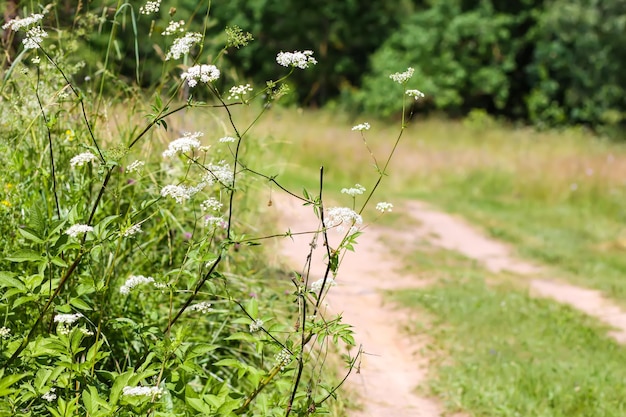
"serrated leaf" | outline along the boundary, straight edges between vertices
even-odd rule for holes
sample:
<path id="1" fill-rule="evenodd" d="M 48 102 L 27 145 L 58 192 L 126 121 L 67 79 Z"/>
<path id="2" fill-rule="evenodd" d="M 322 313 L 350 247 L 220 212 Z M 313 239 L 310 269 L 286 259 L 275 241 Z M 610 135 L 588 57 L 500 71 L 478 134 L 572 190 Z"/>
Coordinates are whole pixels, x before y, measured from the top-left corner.
<path id="1" fill-rule="evenodd" d="M 12 262 L 35 262 L 40 261 L 44 259 L 40 253 L 30 250 L 21 250 L 16 252 L 12 255 L 6 258 L 8 260 Z"/>
<path id="2" fill-rule="evenodd" d="M 27 240 L 29 240 L 40 244 L 45 242 L 41 237 L 37 235 L 37 232 L 32 229 L 28 228 L 18 228 L 18 233 L 19 233 Z"/>

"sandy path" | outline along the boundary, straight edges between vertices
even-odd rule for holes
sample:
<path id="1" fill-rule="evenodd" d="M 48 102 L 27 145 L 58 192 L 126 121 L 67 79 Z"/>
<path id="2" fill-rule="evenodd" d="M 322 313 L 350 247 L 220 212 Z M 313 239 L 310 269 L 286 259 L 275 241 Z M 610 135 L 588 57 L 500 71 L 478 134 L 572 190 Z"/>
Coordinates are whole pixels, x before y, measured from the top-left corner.
<path id="1" fill-rule="evenodd" d="M 401 326 L 408 318 L 407 314 L 384 304 L 379 290 L 408 287 L 417 287 L 424 284 L 415 278 L 398 276 L 393 269 L 399 264 L 392 259 L 387 248 L 380 243 L 381 229 L 370 226 L 363 235 L 359 237 L 355 252 L 349 252 L 342 261 L 337 278 L 337 285 L 332 288 L 326 300 L 332 313 L 343 313 L 343 321 L 354 326 L 356 343 L 363 346 L 364 354 L 359 373 L 353 373 L 348 380 L 349 386 L 358 392 L 362 401 L 363 410 L 351 413 L 351 417 L 436 417 L 442 415 L 442 409 L 436 400 L 417 395 L 416 388 L 424 384 L 427 367 L 426 360 L 417 353 L 424 343 L 411 338 L 401 331 Z M 310 207 L 302 207 L 297 201 L 279 196 L 272 201 L 280 215 L 282 226 L 296 232 L 316 230 L 319 225 Z M 289 259 L 294 268 L 301 268 L 310 249 L 311 236 L 305 235 L 282 240 L 280 252 Z M 320 241 L 315 252 L 311 280 L 317 280 L 323 273 L 323 246 Z M 337 239 L 338 234 L 334 232 L 328 237 Z"/>
<path id="2" fill-rule="evenodd" d="M 512 255 L 510 248 L 502 243 L 487 237 L 466 222 L 456 217 L 436 210 L 424 203 L 414 201 L 406 203 L 406 211 L 421 224 L 418 231 L 417 235 L 424 236 L 434 244 L 447 249 L 456 251 L 472 259 L 479 261 L 488 269 L 495 272 L 504 270 L 530 277 L 529 286 L 532 294 L 543 297 L 551 298 L 557 301 L 568 305 L 598 319 L 613 328 L 609 335 L 621 343 L 626 343 L 626 312 L 614 303 L 604 297 L 599 291 L 579 287 L 555 280 L 532 278 L 534 276 L 547 274 L 543 267 L 521 260 Z"/>

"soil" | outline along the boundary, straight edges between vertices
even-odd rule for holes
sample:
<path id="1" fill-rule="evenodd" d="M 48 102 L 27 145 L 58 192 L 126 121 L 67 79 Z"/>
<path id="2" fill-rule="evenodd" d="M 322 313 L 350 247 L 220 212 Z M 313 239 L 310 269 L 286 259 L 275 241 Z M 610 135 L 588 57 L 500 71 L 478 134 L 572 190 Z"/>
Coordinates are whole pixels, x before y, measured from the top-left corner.
<path id="1" fill-rule="evenodd" d="M 345 322 L 353 325 L 357 344 L 361 344 L 365 353 L 359 371 L 349 376 L 348 385 L 360 396 L 362 409 L 351 413 L 349 417 L 435 417 L 443 415 L 443 407 L 437 399 L 418 394 L 424 391 L 428 361 L 420 352 L 428 342 L 425 336 L 419 339 L 413 338 L 401 329 L 407 323 L 408 313 L 384 302 L 381 292 L 385 290 L 426 286 L 428 282 L 413 276 L 402 276 L 395 271 L 401 262 L 394 259 L 389 248 L 381 242 L 386 229 L 370 225 L 359 239 L 355 252 L 348 252 L 341 262 L 336 286 L 332 287 L 327 298 L 329 312 L 342 314 Z M 487 269 L 495 272 L 508 271 L 527 278 L 531 294 L 552 299 L 567 304 L 596 318 L 613 328 L 609 334 L 621 343 L 626 343 L 626 313 L 596 291 L 578 287 L 560 281 L 542 278 L 549 273 L 545 267 L 522 260 L 514 256 L 510 247 L 486 236 L 466 221 L 438 210 L 423 202 L 411 201 L 401 208 L 418 223 L 413 230 L 402 232 L 404 238 L 425 240 L 434 245 L 458 252 L 483 264 Z M 273 204 L 280 216 L 281 225 L 294 233 L 318 230 L 319 224 L 310 207 L 303 207 L 296 201 L 283 196 L 273 198 Z M 311 235 L 299 235 L 281 241 L 280 253 L 287 258 L 294 268 L 302 267 L 311 247 Z M 310 278 L 311 282 L 320 278 L 323 274 L 325 249 L 322 243 L 317 241 Z M 328 235 L 335 240 L 330 247 L 341 237 L 337 232 Z"/>

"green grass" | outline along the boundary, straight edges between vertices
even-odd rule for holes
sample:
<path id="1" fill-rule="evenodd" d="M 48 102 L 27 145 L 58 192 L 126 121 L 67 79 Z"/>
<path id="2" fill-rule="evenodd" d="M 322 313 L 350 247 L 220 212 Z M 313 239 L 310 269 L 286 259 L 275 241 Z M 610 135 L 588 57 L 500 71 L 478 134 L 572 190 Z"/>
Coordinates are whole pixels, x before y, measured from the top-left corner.
<path id="1" fill-rule="evenodd" d="M 431 249 L 427 251 L 411 252 L 407 259 L 409 270 L 424 277 L 437 277 L 440 281 L 431 288 L 396 292 L 392 297 L 402 304 L 422 312 L 423 321 L 410 324 L 409 331 L 429 334 L 432 339 L 433 372 L 430 386 L 434 394 L 443 400 L 451 410 L 464 410 L 474 416 L 623 416 L 626 411 L 626 399 L 623 395 L 623 384 L 626 379 L 626 370 L 623 366 L 626 356 L 626 350 L 604 335 L 607 331 L 594 320 L 568 307 L 543 299 L 530 298 L 524 289 L 512 284 L 505 277 L 499 284 L 492 284 L 500 277 L 488 276 L 471 261 L 453 253 Z M 487 277 L 492 285 L 484 284 Z"/>

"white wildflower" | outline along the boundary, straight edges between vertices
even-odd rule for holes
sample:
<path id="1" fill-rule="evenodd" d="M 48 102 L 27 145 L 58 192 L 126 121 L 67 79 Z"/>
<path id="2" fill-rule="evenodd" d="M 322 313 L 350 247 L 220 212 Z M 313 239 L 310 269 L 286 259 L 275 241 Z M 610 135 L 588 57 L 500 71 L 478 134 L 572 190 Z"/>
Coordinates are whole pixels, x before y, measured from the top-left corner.
<path id="1" fill-rule="evenodd" d="M 318 63 L 313 56 L 313 51 L 309 50 L 306 50 L 302 52 L 298 51 L 290 52 L 281 52 L 277 54 L 276 60 L 279 65 L 287 67 L 291 66 L 296 67 L 301 69 L 305 69 L 309 67 L 309 65 L 314 65 Z"/>
<path id="2" fill-rule="evenodd" d="M 93 153 L 89 152 L 84 152 L 73 157 L 70 161 L 70 166 L 73 168 L 82 166 L 87 163 L 97 161 L 97 158 Z"/>
<path id="3" fill-rule="evenodd" d="M 163 290 L 167 288 L 167 284 L 162 282 L 154 282 L 153 285 L 155 288 Z"/>
<path id="4" fill-rule="evenodd" d="M 91 226 L 83 224 L 76 224 L 74 225 L 73 225 L 65 231 L 65 234 L 75 238 L 82 234 L 90 232 L 93 232 L 94 228 Z"/>
<path id="5" fill-rule="evenodd" d="M 263 320 L 259 319 L 257 319 L 251 322 L 249 326 L 250 332 L 253 333 L 258 331 L 261 330 L 264 324 Z"/>
<path id="6" fill-rule="evenodd" d="M 231 186 L 234 180 L 234 178 L 231 166 L 225 161 L 221 160 L 218 164 L 212 164 L 212 163 L 207 166 L 208 171 L 203 180 L 209 184 L 207 185 L 213 185 L 216 181 L 227 187 Z"/>
<path id="7" fill-rule="evenodd" d="M 0 338 L 5 339 L 9 337 L 11 332 L 11 329 L 7 327 L 1 327 L 0 330 Z"/>
<path id="8" fill-rule="evenodd" d="M 360 131 L 369 130 L 371 126 L 370 125 L 370 124 L 366 122 L 354 126 L 352 127 L 352 131 Z"/>
<path id="9" fill-rule="evenodd" d="M 141 7 L 140 6 L 139 12 L 140 14 L 149 15 L 158 12 L 160 8 L 161 2 L 161 0 L 158 0 L 154 1 L 147 1 L 145 5 Z"/>
<path id="10" fill-rule="evenodd" d="M 282 349 L 280 352 L 275 355 L 275 358 L 276 362 L 280 364 L 280 368 L 284 371 L 284 370 L 288 364 L 292 361 L 292 356 L 288 349 Z"/>
<path id="11" fill-rule="evenodd" d="M 405 94 L 406 93 L 409 97 L 414 97 L 414 98 L 416 101 L 420 99 L 425 97 L 425 94 L 423 93 L 419 90 L 415 89 L 410 89 L 412 90 L 406 90 Z"/>
<path id="12" fill-rule="evenodd" d="M 225 228 L 227 224 L 224 218 L 219 216 L 206 216 L 205 219 L 205 223 L 204 221 L 205 226 L 212 228 L 218 227 Z"/>
<path id="13" fill-rule="evenodd" d="M 405 72 L 399 73 L 395 73 L 390 75 L 389 78 L 396 82 L 400 84 L 404 84 L 412 77 L 414 73 L 414 69 L 410 66 Z"/>
<path id="14" fill-rule="evenodd" d="M 17 31 L 40 22 L 44 16 L 43 14 L 33 14 L 29 16 L 24 18 L 17 17 L 9 21 L 2 26 L 3 31 L 4 30 L 8 29 L 13 31 Z"/>
<path id="15" fill-rule="evenodd" d="M 86 328 L 79 328 L 80 332 L 87 336 L 92 336 L 94 334 L 93 331 L 90 330 Z"/>
<path id="16" fill-rule="evenodd" d="M 249 92 L 253 91 L 252 86 L 251 88 L 250 84 L 246 84 L 244 85 L 240 85 L 231 87 L 229 91 L 229 95 L 227 99 L 230 100 L 234 100 L 243 99 L 243 95 L 244 96 Z"/>
<path id="17" fill-rule="evenodd" d="M 41 43 L 42 43 L 44 38 L 48 37 L 48 33 L 43 30 L 40 26 L 36 26 L 28 30 L 25 37 L 22 42 L 25 50 L 31 49 L 35 49 L 39 48 Z"/>
<path id="18" fill-rule="evenodd" d="M 354 233 L 358 230 L 358 226 L 363 225 L 362 217 L 350 208 L 342 207 L 334 207 L 326 209 L 327 215 L 325 222 L 327 228 L 336 228 L 337 232 L 342 232 L 348 229 L 350 234 Z"/>
<path id="19" fill-rule="evenodd" d="M 164 187 L 161 191 L 161 196 L 166 197 L 168 196 L 175 199 L 176 202 L 180 204 L 189 199 L 203 188 L 204 184 L 202 183 L 196 187 L 187 186 L 181 185 L 168 185 Z"/>
<path id="20" fill-rule="evenodd" d="M 127 166 L 126 171 L 130 173 L 137 172 L 138 172 L 145 166 L 145 162 L 144 161 L 136 160 Z"/>
<path id="21" fill-rule="evenodd" d="M 135 235 L 136 234 L 141 232 L 141 224 L 138 223 L 131 226 L 122 232 L 121 235 L 123 237 L 130 237 Z"/>
<path id="22" fill-rule="evenodd" d="M 162 33 L 162 35 L 167 36 L 172 35 L 178 33 L 184 32 L 184 28 L 183 27 L 185 23 L 183 20 L 179 20 L 181 21 L 170 21 L 167 27 Z"/>
<path id="23" fill-rule="evenodd" d="M 316 293 L 320 291 L 324 282 L 323 278 L 311 283 L 310 287 L 311 291 L 316 292 Z M 334 279 L 330 277 L 326 277 L 326 283 L 324 287 L 328 289 L 329 288 L 336 285 L 336 283 Z"/>
<path id="24" fill-rule="evenodd" d="M 195 87 L 199 81 L 205 84 L 207 84 L 218 79 L 220 75 L 220 70 L 214 65 L 201 64 L 193 66 L 187 69 L 187 71 L 181 74 L 181 79 L 186 80 L 189 87 Z"/>
<path id="25" fill-rule="evenodd" d="M 120 293 L 125 295 L 129 294 L 132 289 L 137 286 L 155 282 L 154 278 L 150 277 L 146 277 L 142 275 L 131 275 L 126 281 L 120 288 Z"/>
<path id="26" fill-rule="evenodd" d="M 378 202 L 375 209 L 383 213 L 386 212 L 391 212 L 393 208 L 393 204 L 386 202 Z"/>
<path id="27" fill-rule="evenodd" d="M 349 188 L 342 188 L 341 193 L 354 197 L 357 195 L 362 195 L 366 190 L 363 186 L 359 184 L 355 184 L 355 187 Z"/>
<path id="28" fill-rule="evenodd" d="M 165 60 L 178 59 L 182 56 L 188 54 L 190 51 L 192 46 L 198 43 L 202 40 L 202 34 L 195 32 L 187 33 L 182 37 L 175 39 L 172 46 L 170 50 L 167 54 Z"/>
<path id="29" fill-rule="evenodd" d="M 224 143 L 229 143 L 236 142 L 237 139 L 233 137 L 229 136 L 227 136 L 219 139 L 219 142 Z"/>
<path id="30" fill-rule="evenodd" d="M 158 387 L 145 387 L 139 386 L 135 387 L 125 386 L 122 392 L 123 396 L 153 396 L 160 397 L 163 393 L 162 389 Z"/>
<path id="31" fill-rule="evenodd" d="M 50 390 L 44 394 L 43 394 L 41 398 L 46 401 L 51 402 L 53 402 L 57 397 L 57 395 L 55 393 L 56 388 L 50 388 Z"/>
<path id="32" fill-rule="evenodd" d="M 192 311 L 197 311 L 201 313 L 206 314 L 214 310 L 211 307 L 211 303 L 205 302 L 201 302 L 188 307 Z"/>
<path id="33" fill-rule="evenodd" d="M 220 211 L 223 206 L 223 204 L 218 200 L 214 197 L 211 197 L 200 204 L 203 211 Z"/>
<path id="34" fill-rule="evenodd" d="M 74 314 L 57 314 L 54 318 L 54 322 L 62 324 L 68 324 L 66 325 L 72 324 L 84 316 L 80 313 L 76 313 Z"/>
<path id="35" fill-rule="evenodd" d="M 168 145 L 168 149 L 162 153 L 162 157 L 172 157 L 178 153 L 184 153 L 200 147 L 202 145 L 198 139 L 199 137 L 203 136 L 203 132 L 184 132 L 183 137 L 177 139 L 173 141 Z"/>

